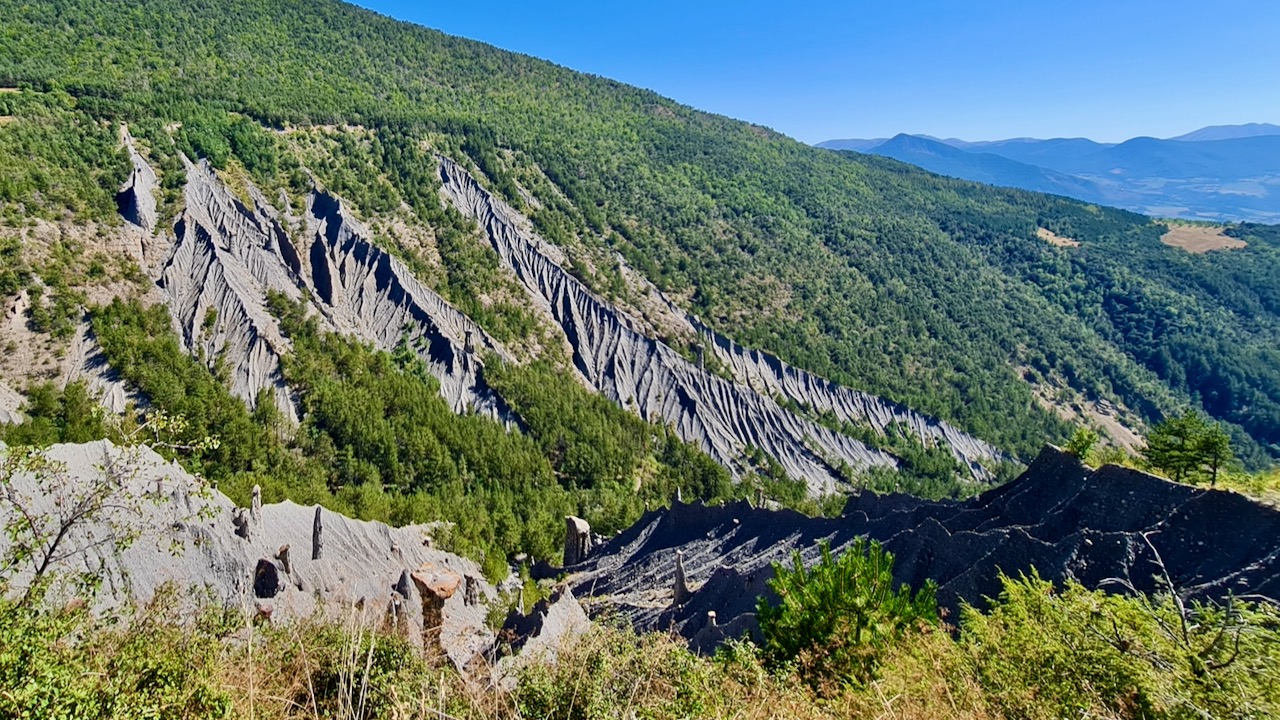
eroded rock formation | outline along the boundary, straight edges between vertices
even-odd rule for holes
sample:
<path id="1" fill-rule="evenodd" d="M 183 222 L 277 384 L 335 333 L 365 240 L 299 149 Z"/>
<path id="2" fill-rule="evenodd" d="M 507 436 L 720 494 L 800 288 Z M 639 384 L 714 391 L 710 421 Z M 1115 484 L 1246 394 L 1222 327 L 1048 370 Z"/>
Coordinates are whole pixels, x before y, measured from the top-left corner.
<path id="1" fill-rule="evenodd" d="M 831 413 L 837 420 L 870 427 L 883 435 L 893 424 L 900 424 L 925 444 L 944 446 L 978 479 L 990 479 L 990 473 L 982 462 L 1008 459 L 1002 451 L 942 421 L 880 397 L 845 387 L 790 365 L 770 353 L 742 346 L 708 327 L 696 318 L 688 317 L 690 325 L 740 382 L 769 397 L 783 397 L 818 414 Z"/>
<path id="2" fill-rule="evenodd" d="M 194 355 L 225 358 L 231 372 L 231 390 L 252 405 L 263 388 L 272 391 L 276 405 L 296 420 L 293 402 L 279 372 L 279 357 L 291 347 L 266 303 L 270 291 L 304 303 L 330 330 L 350 334 L 385 350 L 403 343 L 414 349 L 441 383 L 441 392 L 457 412 L 470 408 L 505 418 L 501 403 L 480 379 L 480 361 L 465 349 L 468 333 L 474 346 L 505 356 L 505 352 L 477 325 L 416 279 L 401 261 L 369 242 L 369 234 L 344 208 L 339 200 L 319 190 L 309 194 L 303 218 L 281 214 L 251 185 L 248 190 L 254 202 L 247 206 L 222 184 L 205 162 L 188 166 L 185 209 L 174 229 L 175 239 L 157 279 L 185 345 Z"/>
<path id="3" fill-rule="evenodd" d="M 236 197 L 207 163 L 188 164 L 184 208 L 156 270 L 157 283 L 188 351 L 206 358 L 221 357 L 229 369 L 232 390 L 252 406 L 263 389 L 289 418 L 297 420 L 295 401 L 280 374 L 279 359 L 291 347 L 266 303 L 267 293 L 279 293 L 306 306 L 330 330 L 350 334 L 386 350 L 407 342 L 425 361 L 455 412 L 472 408 L 505 420 L 513 419 L 498 396 L 484 384 L 478 352 L 510 355 L 475 323 L 419 282 L 402 262 L 369 240 L 370 233 L 345 210 L 341 201 L 322 191 L 311 192 L 301 217 L 293 216 L 286 201 L 274 205 L 250 184 Z M 746 470 L 744 455 L 756 447 L 778 460 L 791 476 L 806 479 L 814 493 L 827 492 L 842 482 L 840 467 L 897 466 L 896 458 L 781 408 L 773 398 L 779 396 L 880 430 L 898 420 L 929 442 L 945 442 L 980 480 L 987 474 L 978 461 L 999 456 L 994 449 L 944 424 L 871 396 L 843 388 L 789 366 L 770 355 L 738 346 L 667 303 L 673 316 L 719 355 L 738 382 L 723 379 L 644 334 L 639 323 L 592 293 L 564 269 L 561 252 L 538 238 L 516 212 L 488 193 L 456 164 L 441 158 L 443 197 L 479 222 L 500 258 L 524 284 L 535 304 L 562 328 L 579 372 L 593 388 L 644 417 L 670 423 L 684 439 L 697 444 L 737 475 Z M 146 231 L 155 228 L 154 173 L 124 134 L 136 170 L 121 195 L 121 212 Z M 119 387 L 110 386 L 113 407 L 125 404 Z"/>
<path id="4" fill-rule="evenodd" d="M 771 398 L 699 368 L 666 345 L 639 332 L 636 322 L 589 290 L 561 266 L 560 252 L 523 227 L 516 212 L 481 186 L 457 164 L 442 157 L 440 167 L 443 195 L 463 213 L 477 221 L 505 265 L 513 270 L 537 305 L 560 326 L 572 348 L 574 365 L 590 385 L 615 402 L 640 414 L 672 425 L 684 440 L 694 443 L 735 473 L 742 471 L 742 460 L 749 447 L 759 448 L 777 460 L 790 476 L 805 479 L 814 493 L 826 492 L 843 483 L 837 465 L 842 462 L 853 468 L 898 465 L 894 457 L 785 410 Z"/>
<path id="5" fill-rule="evenodd" d="M 167 584 L 187 593 L 169 597 L 165 609 L 177 619 L 186 615 L 188 603 L 213 602 L 240 609 L 270 623 L 320 614 L 345 622 L 358 615 L 375 624 L 399 601 L 405 635 L 416 642 L 428 638 L 462 669 L 491 651 L 495 636 L 485 623 L 486 606 L 499 596 L 475 562 L 425 546 L 429 526 L 393 528 L 381 523 L 352 520 L 340 514 L 287 502 L 262 505 L 258 513 L 243 512 L 218 491 L 209 489 L 147 448 L 125 449 L 101 441 L 80 445 L 55 445 L 47 455 L 66 469 L 65 481 L 38 483 L 32 474 L 20 474 L 11 481 L 12 490 L 28 500 L 30 509 L 51 517 L 58 511 L 60 500 L 84 495 L 83 488 L 102 481 L 103 467 L 124 467 L 126 489 L 86 522 L 72 525 L 51 572 L 64 580 L 53 587 L 50 602 L 61 603 L 82 592 L 74 577 L 86 572 L 102 581 L 93 601 L 96 609 L 103 612 L 129 603 L 146 604 Z M 310 547 L 318 510 L 323 521 L 325 543 L 322 557 L 289 552 L 289 547 Z M 31 567 L 11 578 L 10 592 L 20 592 L 31 581 Z M 137 531 L 137 538 L 122 549 L 112 540 Z M 465 581 L 469 593 L 451 592 L 442 578 L 454 578 L 453 589 Z M 0 502 L 0 521 L 9 522 L 14 506 Z M 0 553 L 7 551 L 9 539 L 0 536 Z M 237 534 L 236 517 L 248 532 Z M 418 592 L 419 581 L 425 582 L 426 591 Z"/>
<path id="6" fill-rule="evenodd" d="M 1166 570 L 1180 596 L 1218 600 L 1228 595 L 1256 595 L 1280 601 L 1280 511 L 1233 493 L 1179 485 L 1144 473 L 1114 466 L 1091 470 L 1064 452 L 1048 447 L 1019 479 L 965 502 L 931 502 L 908 496 L 864 494 L 851 498 L 841 518 L 808 518 L 793 512 L 755 509 L 743 501 L 719 507 L 679 504 L 668 510 L 652 512 L 591 556 L 571 580 L 577 593 L 607 599 L 605 604 L 629 616 L 639 628 L 662 629 L 674 626 L 702 650 L 754 628 L 754 602 L 768 590 L 772 562 L 784 562 L 799 549 L 807 562 L 817 561 L 819 541 L 828 541 L 836 551 L 863 535 L 879 541 L 897 557 L 894 580 L 918 587 L 928 578 L 939 583 L 939 601 L 954 617 L 962 601 L 977 605 L 999 592 L 999 573 L 1015 575 L 1036 569 L 1046 580 L 1076 580 L 1091 588 L 1123 589 L 1115 578 L 1144 593 L 1162 590 L 1159 578 Z M 671 596 L 679 567 L 686 573 L 692 594 L 680 604 Z M 675 552 L 684 552 L 680 566 L 670 560 Z M 720 621 L 713 628 L 707 613 L 714 612 Z"/>

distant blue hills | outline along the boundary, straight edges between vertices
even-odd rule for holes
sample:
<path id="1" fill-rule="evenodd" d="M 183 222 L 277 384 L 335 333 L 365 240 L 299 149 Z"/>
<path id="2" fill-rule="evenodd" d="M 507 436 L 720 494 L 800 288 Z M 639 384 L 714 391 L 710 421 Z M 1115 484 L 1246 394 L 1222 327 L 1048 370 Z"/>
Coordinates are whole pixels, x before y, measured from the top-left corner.
<path id="1" fill-rule="evenodd" d="M 1061 195 L 1089 202 L 1125 208 L 1155 216 L 1188 219 L 1280 223 L 1280 125 L 1254 123 L 1245 125 L 1212 126 L 1170 139 L 1139 137 L 1118 144 L 1100 143 L 1082 138 L 1037 139 L 1025 138 L 978 142 L 903 134 L 887 139 L 829 140 L 818 147 L 881 155 L 918 166 L 935 173 L 990 184 Z"/>

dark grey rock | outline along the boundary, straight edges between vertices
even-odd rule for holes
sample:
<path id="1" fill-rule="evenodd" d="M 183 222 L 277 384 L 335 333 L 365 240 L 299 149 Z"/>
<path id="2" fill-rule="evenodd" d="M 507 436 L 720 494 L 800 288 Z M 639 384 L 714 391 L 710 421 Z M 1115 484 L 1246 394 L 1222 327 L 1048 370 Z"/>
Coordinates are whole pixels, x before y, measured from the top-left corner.
<path id="1" fill-rule="evenodd" d="M 563 553 L 563 560 L 566 567 L 576 565 L 587 558 L 591 545 L 591 537 L 590 526 L 584 519 L 573 516 L 565 517 L 566 525 L 566 530 Z"/>
<path id="2" fill-rule="evenodd" d="M 819 543 L 826 540 L 837 553 L 862 536 L 879 541 L 896 556 L 894 580 L 919 588 L 927 579 L 939 583 L 938 599 L 954 621 L 962 603 L 980 606 L 1000 592 L 999 573 L 1015 576 L 1034 570 L 1053 582 L 1073 580 L 1093 589 L 1162 591 L 1161 573 L 1167 571 L 1180 597 L 1217 601 L 1230 594 L 1259 596 L 1280 602 L 1280 511 L 1233 493 L 1180 485 L 1137 471 L 1111 466 L 1092 471 L 1066 452 L 1047 447 L 1019 479 L 964 502 L 931 502 L 903 495 L 860 494 L 851 498 L 839 519 L 809 518 L 794 512 L 756 509 L 743 502 L 713 508 L 696 503 L 648 513 L 638 523 L 595 552 L 571 579 L 575 592 L 599 598 L 601 611 L 618 610 L 643 629 L 676 628 L 703 650 L 736 633 L 751 631 L 757 596 L 771 596 L 772 562 L 789 563 L 792 552 L 799 550 L 807 564 L 817 561 Z M 673 554 L 680 551 L 692 593 L 683 604 L 661 601 L 677 582 Z M 707 630 L 707 612 L 716 612 L 721 630 Z"/>

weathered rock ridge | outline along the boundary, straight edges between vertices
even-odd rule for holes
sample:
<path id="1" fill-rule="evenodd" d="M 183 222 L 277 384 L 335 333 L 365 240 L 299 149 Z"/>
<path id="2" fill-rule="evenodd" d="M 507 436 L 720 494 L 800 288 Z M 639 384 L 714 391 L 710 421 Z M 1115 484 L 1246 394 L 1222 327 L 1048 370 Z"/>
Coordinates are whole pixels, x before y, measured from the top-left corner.
<path id="1" fill-rule="evenodd" d="M 509 359 L 509 353 L 465 315 L 420 283 L 402 262 L 369 241 L 370 233 L 345 210 L 341 201 L 322 191 L 311 192 L 301 217 L 293 216 L 286 200 L 274 205 L 250 184 L 247 204 L 230 191 L 206 162 L 188 165 L 184 209 L 157 261 L 154 243 L 144 243 L 157 283 L 185 347 L 196 356 L 222 359 L 229 370 L 232 391 L 253 406 L 264 389 L 289 418 L 297 420 L 296 400 L 280 374 L 280 359 L 291 347 L 267 305 L 267 293 L 279 293 L 304 304 L 330 330 L 352 335 L 385 350 L 406 342 L 424 359 L 455 412 L 472 408 L 505 420 L 513 420 L 501 399 L 484 383 L 478 349 Z M 732 372 L 737 383 L 710 373 L 646 334 L 633 319 L 594 294 L 565 270 L 561 251 L 538 238 L 514 210 L 488 192 L 455 163 L 441 157 L 442 196 L 478 222 L 499 257 L 524 285 L 535 305 L 563 330 L 578 371 L 590 386 L 643 417 L 671 424 L 683 439 L 697 444 L 737 475 L 747 470 L 743 457 L 754 447 L 775 458 L 792 477 L 804 479 L 815 494 L 829 491 L 843 483 L 840 467 L 897 466 L 896 458 L 779 406 L 776 396 L 882 431 L 898 421 L 928 443 L 945 443 L 979 480 L 988 476 L 980 461 L 1000 457 L 1000 452 L 946 424 L 867 394 L 847 389 L 790 366 L 769 354 L 741 347 L 666 302 L 692 335 L 701 336 Z M 154 223 L 154 174 L 130 144 L 135 172 L 121 196 L 121 213 L 145 230 Z M 97 353 L 90 337 L 84 355 L 91 358 Z M 121 405 L 120 392 L 113 386 L 114 405 Z"/>
<path id="2" fill-rule="evenodd" d="M 224 357 L 230 369 L 232 391 L 252 405 L 262 389 L 272 391 L 276 404 L 296 419 L 293 403 L 279 371 L 279 358 L 290 348 L 266 302 L 269 291 L 306 303 L 327 329 L 355 336 L 382 349 L 391 350 L 404 341 L 415 350 L 441 384 L 441 392 L 458 413 L 469 408 L 505 418 L 501 403 L 481 380 L 476 348 L 507 355 L 480 327 L 416 279 L 400 260 L 372 244 L 367 231 L 345 211 L 341 201 L 322 191 L 311 192 L 301 219 L 280 213 L 252 186 L 253 207 L 246 206 L 221 183 L 211 167 L 203 163 L 189 166 L 185 210 L 174 230 L 174 240 L 158 278 L 185 347 L 196 355 Z"/>
<path id="3" fill-rule="evenodd" d="M 927 578 L 939 583 L 939 601 L 953 616 L 962 602 L 978 605 L 999 593 L 999 572 L 1015 576 L 1036 569 L 1042 577 L 1060 582 L 1071 578 L 1089 587 L 1121 591 L 1117 578 L 1142 593 L 1161 590 L 1159 556 L 1178 593 L 1185 598 L 1221 599 L 1229 594 L 1259 596 L 1280 602 L 1280 512 L 1234 493 L 1179 485 L 1144 473 L 1114 466 L 1091 470 L 1063 451 L 1047 448 L 1019 479 L 965 502 L 931 502 L 907 496 L 863 494 L 851 498 L 841 518 L 809 518 L 794 512 L 756 509 L 743 502 L 717 507 L 683 504 L 650 513 L 575 568 L 571 580 L 578 596 L 597 596 L 647 630 L 675 627 L 698 648 L 708 649 L 729 636 L 753 630 L 755 597 L 767 594 L 772 562 L 786 561 L 798 549 L 808 563 L 816 560 L 820 540 L 840 550 L 862 535 L 880 541 L 896 555 L 895 580 L 918 588 Z M 673 602 L 678 552 L 692 594 L 681 605 Z M 714 611 L 718 624 L 707 618 Z"/>
<path id="4" fill-rule="evenodd" d="M 891 425 L 900 424 L 926 445 L 946 447 L 977 479 L 988 480 L 992 475 L 981 461 L 998 461 L 1008 459 L 1002 451 L 942 421 L 880 397 L 845 387 L 788 364 L 770 353 L 742 346 L 707 326 L 696 318 L 687 316 L 692 329 L 698 333 L 739 382 L 769 397 L 780 396 L 807 408 L 819 415 L 830 412 L 840 421 L 871 427 L 883 435 Z"/>
<path id="5" fill-rule="evenodd" d="M 587 381 L 611 400 L 648 418 L 656 418 L 672 425 L 684 440 L 697 444 L 719 462 L 737 473 L 748 447 L 757 447 L 776 459 L 790 476 L 805 479 L 814 493 L 828 492 L 843 482 L 836 467 L 841 461 L 855 468 L 898 465 L 894 457 L 785 410 L 772 399 L 701 369 L 667 346 L 639 332 L 634 321 L 590 291 L 557 262 L 557 250 L 521 227 L 515 211 L 484 189 L 457 164 L 441 158 L 442 193 L 463 213 L 477 221 L 505 265 L 512 269 L 536 302 L 562 329 L 572 348 L 574 365 Z"/>

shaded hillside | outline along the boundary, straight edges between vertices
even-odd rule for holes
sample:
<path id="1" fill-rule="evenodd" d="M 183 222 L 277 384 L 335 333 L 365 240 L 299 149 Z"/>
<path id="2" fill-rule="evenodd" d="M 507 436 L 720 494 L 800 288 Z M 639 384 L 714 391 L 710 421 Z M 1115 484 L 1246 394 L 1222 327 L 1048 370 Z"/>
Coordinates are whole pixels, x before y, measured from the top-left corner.
<path id="1" fill-rule="evenodd" d="M 755 597 L 768 593 L 772 562 L 786 562 L 794 549 L 802 551 L 807 563 L 816 560 L 820 540 L 842 549 L 863 535 L 879 541 L 896 556 L 894 581 L 920 587 L 927 578 L 939 583 L 938 601 L 956 617 L 962 602 L 981 607 L 1000 592 L 999 574 L 1037 573 L 1059 584 L 1071 579 L 1091 588 L 1151 593 L 1164 589 L 1165 573 L 1182 599 L 1224 599 L 1230 595 L 1280 599 L 1280 512 L 1234 493 L 1193 488 L 1113 465 L 1093 471 L 1062 451 L 1047 447 L 1019 479 L 964 502 L 929 502 L 903 495 L 864 494 L 851 498 L 841 518 L 809 519 L 790 512 L 756 509 L 743 502 L 717 507 L 682 505 L 651 513 L 572 569 L 576 592 L 598 596 L 645 628 L 675 628 L 704 649 L 754 626 Z M 683 554 L 682 563 L 692 595 L 678 604 L 672 600 L 677 551 Z M 720 628 L 709 627 L 708 613 L 714 612 Z"/>
<path id="2" fill-rule="evenodd" d="M 1054 198 L 943 181 L 885 161 L 817 151 L 762 128 L 691 110 L 640 90 L 387 19 L 338 2 L 150 2 L 136 6 L 84 0 L 38 4 L 0 3 L 7 20 L 0 45 L 0 83 L 43 91 L 0 94 L 1 114 L 19 119 L 0 126 L 0 153 L 8 172 L 0 191 L 8 218 L 73 211 L 79 219 L 112 218 L 111 197 L 130 166 L 116 148 L 115 127 L 126 120 L 160 174 L 162 221 L 181 204 L 181 151 L 225 171 L 246 174 L 271 198 L 282 189 L 295 202 L 306 194 L 308 171 L 366 221 L 407 211 L 412 224 L 440 230 L 437 247 L 418 258 L 434 271 L 428 284 L 499 340 L 533 346 L 535 332 L 517 303 L 496 301 L 481 290 L 492 255 L 472 253 L 434 193 L 432 150 L 469 164 L 487 186 L 528 217 L 543 238 L 570 251 L 567 261 L 592 288 L 625 304 L 639 302 L 618 258 L 716 331 L 818 375 L 934 415 L 1007 450 L 1030 455 L 1044 438 L 1064 435 L 1068 424 L 1036 397 L 1117 402 L 1130 425 L 1214 396 L 1213 414 L 1235 423 L 1251 457 L 1262 458 L 1280 430 L 1271 371 L 1251 348 L 1268 343 L 1275 319 L 1269 314 L 1245 321 L 1203 284 L 1224 281 L 1216 267 L 1191 288 L 1155 263 L 1161 228 L 1140 217 Z M 1152 256 L 1140 277 L 1105 277 L 1116 265 L 1095 272 L 1035 237 L 1041 226 L 1107 253 L 1130 243 Z M 1178 326 L 1187 347 L 1157 360 L 1149 343 L 1131 349 L 1129 327 L 1150 328 L 1159 345 L 1161 315 L 1172 304 L 1203 315 Z M 1191 367 L 1202 356 L 1225 375 L 1206 382 Z M 692 360 L 700 351 L 698 338 L 668 338 Z M 1232 276 L 1233 296 L 1267 291 Z M 1138 298 L 1122 308 L 1106 301 L 1111 296 Z"/>

